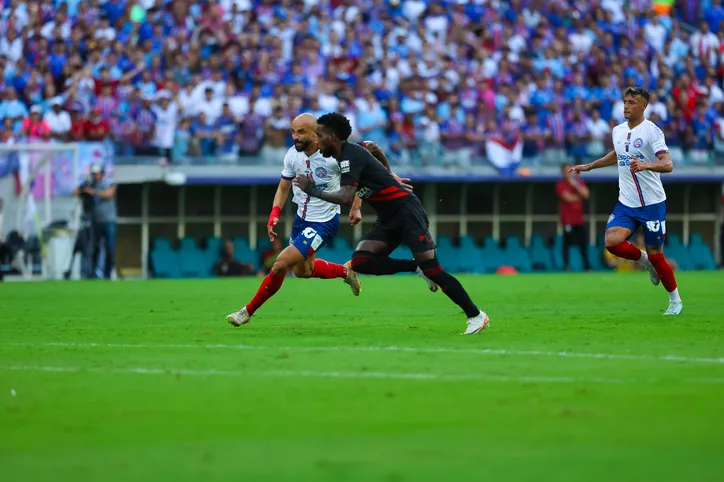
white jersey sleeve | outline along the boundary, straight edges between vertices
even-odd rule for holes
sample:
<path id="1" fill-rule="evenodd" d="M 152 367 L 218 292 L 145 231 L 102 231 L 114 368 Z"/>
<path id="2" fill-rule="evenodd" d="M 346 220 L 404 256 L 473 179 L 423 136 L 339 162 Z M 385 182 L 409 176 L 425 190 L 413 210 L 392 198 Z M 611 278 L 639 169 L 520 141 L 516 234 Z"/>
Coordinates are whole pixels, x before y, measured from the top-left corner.
<path id="1" fill-rule="evenodd" d="M 296 151 L 293 147 L 286 152 L 284 159 L 281 174 L 282 179 L 290 181 L 294 179 L 296 175 L 294 164 L 294 158 Z"/>
<path id="2" fill-rule="evenodd" d="M 650 125 L 649 132 L 649 139 L 651 148 L 656 159 L 652 159 L 655 161 L 661 154 L 668 152 L 668 148 L 666 144 L 664 134 L 658 126 L 651 122 L 647 121 Z"/>

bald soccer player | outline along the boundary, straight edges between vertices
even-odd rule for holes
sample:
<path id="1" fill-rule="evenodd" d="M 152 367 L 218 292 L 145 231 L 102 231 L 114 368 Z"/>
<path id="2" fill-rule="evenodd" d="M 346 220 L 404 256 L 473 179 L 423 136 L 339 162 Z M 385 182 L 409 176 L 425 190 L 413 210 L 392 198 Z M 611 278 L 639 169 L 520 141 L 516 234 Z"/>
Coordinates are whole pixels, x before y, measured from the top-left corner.
<path id="1" fill-rule="evenodd" d="M 323 157 L 319 151 L 315 133 L 317 125 L 316 118 L 310 114 L 301 114 L 293 120 L 291 130 L 294 146 L 287 151 L 267 227 L 269 238 L 272 242 L 278 235 L 274 230 L 279 220 L 280 213 L 288 198 L 290 189 L 293 189 L 293 202 L 298 206 L 289 245 L 279 255 L 252 300 L 239 310 L 227 316 L 228 322 L 237 327 L 247 323 L 258 309 L 279 290 L 288 272 L 292 269 L 297 278 L 343 279 L 350 287 L 355 296 L 359 295 L 361 287 L 356 273 L 348 266 L 328 262 L 316 257 L 317 252 L 334 238 L 339 228 L 340 206 L 308 195 L 291 183 L 297 174 L 312 178 L 320 189 L 334 191 L 340 188 L 341 170 L 335 159 Z M 355 225 L 361 221 L 361 199 L 357 199 L 350 209 L 349 218 L 351 224 Z"/>

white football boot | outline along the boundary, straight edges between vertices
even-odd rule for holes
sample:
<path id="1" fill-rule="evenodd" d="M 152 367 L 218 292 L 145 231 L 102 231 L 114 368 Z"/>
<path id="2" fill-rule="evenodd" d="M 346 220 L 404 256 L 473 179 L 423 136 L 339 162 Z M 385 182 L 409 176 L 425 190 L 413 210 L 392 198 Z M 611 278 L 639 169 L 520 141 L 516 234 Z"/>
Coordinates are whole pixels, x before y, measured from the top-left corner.
<path id="1" fill-rule="evenodd" d="M 668 309 L 663 314 L 668 316 L 671 315 L 675 316 L 676 315 L 680 315 L 683 311 L 683 303 L 680 301 L 670 301 L 670 303 Z"/>
<path id="2" fill-rule="evenodd" d="M 660 279 L 652 264 L 649 262 L 642 262 L 643 266 L 646 268 L 649 273 L 650 280 L 654 286 L 658 286 L 660 283 Z"/>
<path id="3" fill-rule="evenodd" d="M 487 314 L 481 311 L 477 317 L 469 318 L 467 322 L 467 330 L 462 334 L 466 335 L 470 335 L 479 333 L 490 325 L 489 318 Z"/>
<path id="4" fill-rule="evenodd" d="M 229 323 L 236 327 L 249 323 L 251 316 L 248 311 L 245 305 L 243 308 L 236 312 L 229 314 L 226 318 Z"/>
<path id="5" fill-rule="evenodd" d="M 418 267 L 417 266 L 416 271 L 417 275 L 426 281 L 428 285 L 430 291 L 434 293 L 438 291 L 439 287 L 437 284 L 425 276 L 422 270 Z"/>
<path id="6" fill-rule="evenodd" d="M 345 266 L 347 269 L 347 275 L 344 280 L 345 284 L 347 284 L 351 289 L 355 297 L 360 295 L 361 289 L 361 283 L 356 272 L 351 268 L 351 261 L 345 262 Z"/>

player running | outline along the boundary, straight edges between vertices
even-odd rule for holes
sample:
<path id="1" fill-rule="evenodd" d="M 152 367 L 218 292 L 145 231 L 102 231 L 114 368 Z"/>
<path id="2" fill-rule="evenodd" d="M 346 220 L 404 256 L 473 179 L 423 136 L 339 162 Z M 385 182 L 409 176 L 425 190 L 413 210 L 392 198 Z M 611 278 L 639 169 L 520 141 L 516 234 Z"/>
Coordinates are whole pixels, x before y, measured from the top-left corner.
<path id="1" fill-rule="evenodd" d="M 341 114 L 333 113 L 321 116 L 317 121 L 317 138 L 322 155 L 335 158 L 338 162 L 341 172 L 341 187 L 334 191 L 321 189 L 314 180 L 298 174 L 293 183 L 312 197 L 336 204 L 351 204 L 356 196 L 365 200 L 377 211 L 378 217 L 372 229 L 366 233 L 353 255 L 351 262 L 352 269 L 363 274 L 388 275 L 400 272 L 422 272 L 433 290 L 438 285 L 449 298 L 463 309 L 468 319 L 465 334 L 477 334 L 489 325 L 489 317 L 476 306 L 458 280 L 443 270 L 436 256 L 435 245 L 428 230 L 429 224 L 426 213 L 418 198 L 399 183 L 391 173 L 388 165 L 384 166 L 363 146 L 347 142 L 352 130 L 348 119 Z M 414 256 L 414 260 L 391 259 L 388 254 L 403 242 L 408 245 Z"/>
<path id="2" fill-rule="evenodd" d="M 653 284 L 658 285 L 660 281 L 669 294 L 670 304 L 664 315 L 678 315 L 682 313 L 683 307 L 672 268 L 665 259 L 663 252 L 666 230 L 666 196 L 660 177 L 660 173 L 669 173 L 674 169 L 662 131 L 652 122 L 643 118 L 649 99 L 649 92 L 643 88 L 628 87 L 624 94 L 624 118 L 628 121 L 613 128 L 612 135 L 614 150 L 604 157 L 589 164 L 572 167 L 569 171 L 577 174 L 599 168 L 619 164 L 619 200 L 607 223 L 605 237 L 606 250 L 619 257 L 641 262 L 648 270 Z M 644 226 L 646 253 L 627 240 L 639 226 Z"/>
<path id="3" fill-rule="evenodd" d="M 344 279 L 356 297 L 360 294 L 361 287 L 356 273 L 347 266 L 328 262 L 316 257 L 316 253 L 338 233 L 340 206 L 309 196 L 296 186 L 293 189 L 293 201 L 298 207 L 290 239 L 290 245 L 280 253 L 252 300 L 241 309 L 227 316 L 228 322 L 237 327 L 247 323 L 257 310 L 279 290 L 289 270 L 293 269 L 295 276 L 299 278 Z M 295 145 L 286 153 L 280 180 L 267 226 L 269 238 L 272 242 L 278 235 L 274 230 L 278 222 L 281 210 L 287 201 L 294 177 L 298 174 L 315 179 L 321 189 L 337 190 L 340 186 L 340 167 L 334 160 L 321 155 L 315 138 L 316 120 L 312 114 L 301 114 L 292 121 L 292 135 Z M 349 217 L 353 225 L 361 221 L 360 201 L 352 206 Z"/>

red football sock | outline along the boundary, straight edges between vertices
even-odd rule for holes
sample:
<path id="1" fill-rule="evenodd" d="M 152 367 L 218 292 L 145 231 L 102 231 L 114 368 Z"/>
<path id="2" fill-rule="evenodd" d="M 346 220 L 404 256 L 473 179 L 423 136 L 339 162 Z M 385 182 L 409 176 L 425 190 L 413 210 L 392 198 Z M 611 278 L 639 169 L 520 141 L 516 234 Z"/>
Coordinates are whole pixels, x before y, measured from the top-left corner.
<path id="1" fill-rule="evenodd" d="M 251 316 L 257 310 L 270 298 L 277 292 L 282 285 L 285 278 L 285 274 L 275 274 L 274 272 L 270 272 L 263 280 L 257 292 L 251 301 L 246 306 L 248 312 Z"/>
<path id="2" fill-rule="evenodd" d="M 642 251 L 629 241 L 625 241 L 615 246 L 607 246 L 606 249 L 612 254 L 619 257 L 636 261 L 640 259 L 642 255 Z"/>
<path id="3" fill-rule="evenodd" d="M 658 254 L 649 254 L 649 261 L 653 266 L 667 292 L 671 292 L 675 290 L 677 286 L 673 270 L 665 258 L 664 253 Z"/>
<path id="4" fill-rule="evenodd" d="M 323 279 L 344 278 L 347 276 L 347 269 L 344 265 L 328 262 L 322 259 L 315 259 L 313 272 L 310 277 Z"/>

